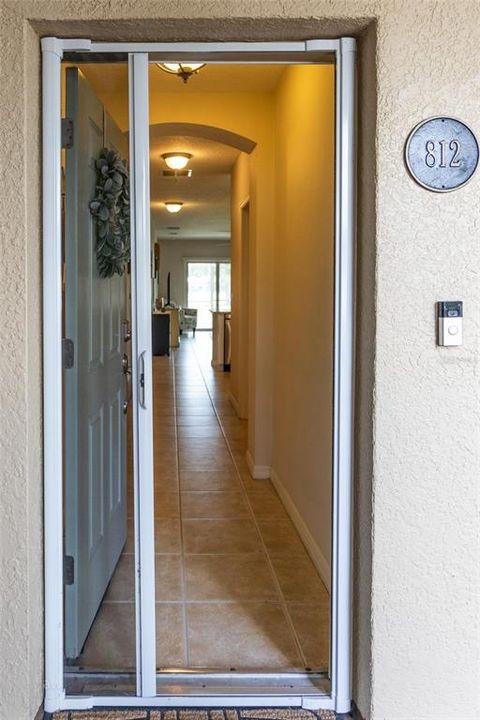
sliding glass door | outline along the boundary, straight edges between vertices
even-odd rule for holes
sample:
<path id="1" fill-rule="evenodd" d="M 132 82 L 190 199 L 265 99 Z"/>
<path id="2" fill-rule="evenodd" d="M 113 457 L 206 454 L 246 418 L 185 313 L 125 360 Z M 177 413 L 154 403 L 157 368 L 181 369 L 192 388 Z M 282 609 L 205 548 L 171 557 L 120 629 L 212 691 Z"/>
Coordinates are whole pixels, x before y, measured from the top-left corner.
<path id="1" fill-rule="evenodd" d="M 187 261 L 186 271 L 187 293 L 187 306 L 197 310 L 197 330 L 212 330 L 212 318 L 211 311 L 229 311 L 231 302 L 231 266 L 230 261 Z"/>

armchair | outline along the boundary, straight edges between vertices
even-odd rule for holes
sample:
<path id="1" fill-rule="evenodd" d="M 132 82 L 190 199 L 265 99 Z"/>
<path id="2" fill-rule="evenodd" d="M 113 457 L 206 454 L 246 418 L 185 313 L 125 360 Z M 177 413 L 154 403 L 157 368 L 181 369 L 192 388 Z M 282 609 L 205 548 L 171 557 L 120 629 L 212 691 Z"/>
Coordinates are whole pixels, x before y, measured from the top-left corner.
<path id="1" fill-rule="evenodd" d="M 197 324 L 197 309 L 187 308 L 183 308 L 180 313 L 180 328 L 181 332 L 185 331 L 192 330 L 194 337 L 195 333 Z"/>

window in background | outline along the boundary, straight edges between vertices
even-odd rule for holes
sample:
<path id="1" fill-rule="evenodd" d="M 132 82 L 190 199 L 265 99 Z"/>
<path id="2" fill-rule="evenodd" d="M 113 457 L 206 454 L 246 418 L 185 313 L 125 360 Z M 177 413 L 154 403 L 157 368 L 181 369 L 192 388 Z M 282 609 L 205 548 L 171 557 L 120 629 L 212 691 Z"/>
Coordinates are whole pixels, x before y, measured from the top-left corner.
<path id="1" fill-rule="evenodd" d="M 188 261 L 187 266 L 187 306 L 198 310 L 197 323 L 197 330 L 211 330 L 212 326 L 211 310 L 229 311 L 231 300 L 231 262 L 216 262 Z"/>

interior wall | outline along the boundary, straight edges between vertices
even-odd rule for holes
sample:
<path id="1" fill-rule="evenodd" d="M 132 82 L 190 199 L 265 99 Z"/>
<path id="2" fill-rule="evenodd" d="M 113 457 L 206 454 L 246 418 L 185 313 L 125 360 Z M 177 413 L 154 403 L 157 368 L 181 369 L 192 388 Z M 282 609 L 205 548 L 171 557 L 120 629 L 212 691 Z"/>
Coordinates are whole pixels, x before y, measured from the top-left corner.
<path id="1" fill-rule="evenodd" d="M 248 155 L 240 152 L 232 171 L 231 200 L 231 235 L 232 267 L 232 304 L 231 335 L 232 343 L 231 382 L 230 386 L 234 405 L 240 417 L 247 418 L 249 414 L 248 407 L 249 402 L 248 393 L 249 351 L 250 343 L 245 336 L 245 327 L 249 327 L 248 309 L 249 305 L 245 296 L 247 288 L 245 281 L 245 274 L 250 275 L 249 259 L 245 259 L 245 249 L 242 242 L 243 232 L 242 223 L 243 207 L 250 197 L 250 160 Z M 250 216 L 255 212 L 252 208 Z M 253 235 L 249 229 L 249 236 Z M 254 278 L 251 278 L 251 286 Z"/>
<path id="2" fill-rule="evenodd" d="M 274 258 L 274 365 L 272 478 L 288 501 L 301 533 L 307 540 L 310 552 L 326 584 L 330 588 L 332 463 L 334 269 L 334 180 L 335 70 L 333 65 L 291 66 L 283 74 L 277 93 L 276 116 L 276 214 Z"/>
<path id="3" fill-rule="evenodd" d="M 218 240 L 176 238 L 159 240 L 160 250 L 159 297 L 167 297 L 167 280 L 168 272 L 171 272 L 171 299 L 179 305 L 187 307 L 186 288 L 186 259 L 226 259 L 230 257 L 230 244 Z"/>

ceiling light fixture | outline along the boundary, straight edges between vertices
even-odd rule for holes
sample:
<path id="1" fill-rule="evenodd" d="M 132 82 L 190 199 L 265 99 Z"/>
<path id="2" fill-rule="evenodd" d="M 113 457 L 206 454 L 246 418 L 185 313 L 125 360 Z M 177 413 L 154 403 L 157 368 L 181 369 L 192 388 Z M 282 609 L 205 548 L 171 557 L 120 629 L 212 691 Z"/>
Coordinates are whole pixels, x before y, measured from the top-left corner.
<path id="1" fill-rule="evenodd" d="M 181 170 L 185 168 L 193 156 L 191 154 L 183 152 L 168 152 L 161 155 L 162 159 L 163 159 L 168 167 L 173 170 Z"/>
<path id="2" fill-rule="evenodd" d="M 187 83 L 191 76 L 198 73 L 199 70 L 205 66 L 205 63 L 191 63 L 186 62 L 182 63 L 157 63 L 158 67 L 165 72 L 175 75 L 182 78 L 183 82 Z"/>
<path id="3" fill-rule="evenodd" d="M 164 204 L 168 212 L 173 213 L 177 213 L 181 210 L 183 206 L 183 202 L 175 201 L 168 201 L 164 203 Z"/>

